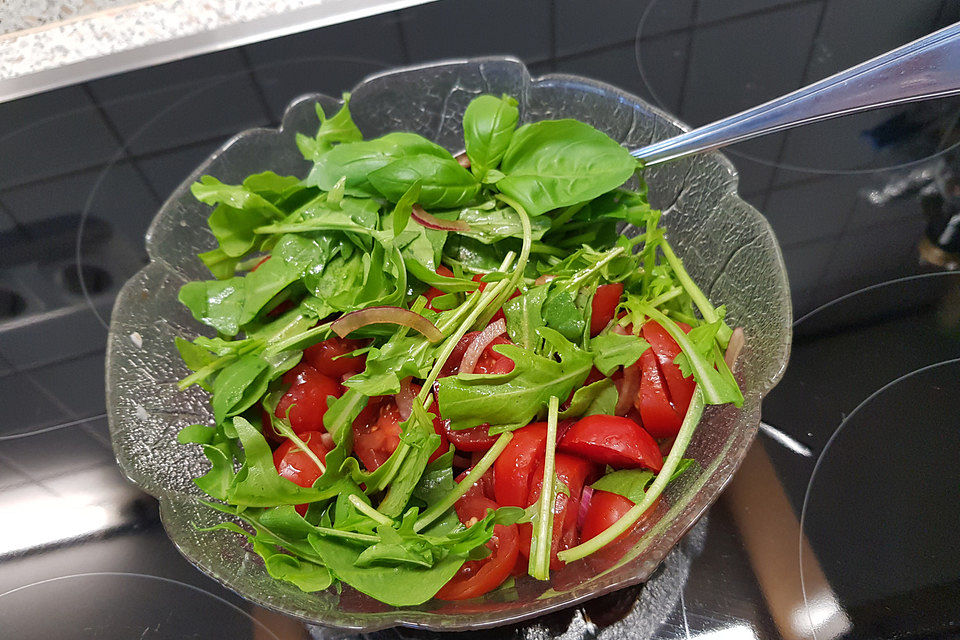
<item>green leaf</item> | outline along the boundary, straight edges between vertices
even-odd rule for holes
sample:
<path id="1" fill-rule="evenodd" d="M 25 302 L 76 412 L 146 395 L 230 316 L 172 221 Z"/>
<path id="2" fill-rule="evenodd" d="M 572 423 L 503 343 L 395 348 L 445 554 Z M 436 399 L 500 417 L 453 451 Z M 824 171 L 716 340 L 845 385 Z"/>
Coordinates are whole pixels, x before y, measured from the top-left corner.
<path id="1" fill-rule="evenodd" d="M 346 191 L 352 195 L 377 195 L 368 178 L 369 174 L 398 158 L 408 155 L 426 154 L 442 158 L 452 158 L 447 150 L 417 134 L 396 132 L 369 141 L 351 142 L 338 145 L 317 159 L 313 168 L 303 183 L 308 186 L 317 186 L 326 191 L 331 190 L 341 178 L 346 178 Z"/>
<path id="2" fill-rule="evenodd" d="M 638 469 L 627 469 L 612 472 L 604 476 L 590 486 L 595 490 L 601 490 L 615 493 L 627 498 L 636 504 L 640 503 L 643 499 L 646 489 L 656 476 L 652 471 Z"/>
<path id="3" fill-rule="evenodd" d="M 421 181 L 415 181 L 397 202 L 391 215 L 394 236 L 395 238 L 401 234 L 406 227 L 412 212 L 412 206 L 416 203 L 421 191 Z"/>
<path id="4" fill-rule="evenodd" d="M 266 391 L 269 380 L 269 364 L 257 354 L 248 354 L 224 368 L 216 377 L 213 384 L 213 393 L 211 402 L 216 422 L 222 422 L 225 418 L 242 412 L 258 401 Z"/>
<path id="5" fill-rule="evenodd" d="M 589 200 L 618 187 L 631 177 L 636 169 L 637 163 L 627 150 L 603 133 L 584 123 L 574 120 L 552 120 L 524 125 L 515 132 L 499 168 L 506 176 L 497 182 L 497 189 L 520 202 L 532 217 L 553 209 Z"/>
<path id="6" fill-rule="evenodd" d="M 545 325 L 558 331 L 566 338 L 571 341 L 577 341 L 582 337 L 585 327 L 585 321 L 582 310 L 577 307 L 573 295 L 568 291 L 562 289 L 551 293 L 542 307 L 542 314 Z"/>
<path id="7" fill-rule="evenodd" d="M 637 362 L 642 354 L 650 346 L 647 342 L 638 336 L 632 335 L 622 335 L 611 331 L 600 334 L 589 341 L 589 349 L 594 355 L 594 363 L 598 370 L 606 376 L 610 375 L 619 367 L 632 365 Z"/>
<path id="8" fill-rule="evenodd" d="M 334 116 L 327 119 L 319 102 L 315 106 L 317 115 L 320 121 L 320 127 L 315 137 L 311 138 L 302 134 L 297 134 L 296 141 L 299 148 L 305 159 L 315 161 L 332 148 L 334 143 L 357 142 L 363 139 L 362 134 L 353 121 L 349 109 L 349 94 L 345 93 L 343 97 L 343 105 Z"/>
<path id="9" fill-rule="evenodd" d="M 505 95 L 501 99 L 490 95 L 483 95 L 474 99 L 468 104 L 463 117 L 463 125 L 466 151 L 471 163 L 471 171 L 481 179 L 488 170 L 496 167 L 508 147 L 519 118 L 516 99 Z"/>
<path id="10" fill-rule="evenodd" d="M 189 309 L 195 319 L 228 336 L 236 335 L 239 330 L 240 318 L 242 314 L 245 294 L 243 277 L 234 277 L 221 281 L 192 281 L 183 285 L 178 294 L 178 300 Z"/>
<path id="11" fill-rule="evenodd" d="M 511 373 L 499 375 L 459 375 L 442 378 L 439 383 L 439 405 L 444 416 L 451 420 L 453 429 L 464 429 L 486 423 L 495 425 L 528 423 L 546 408 L 550 396 L 567 397 L 574 388 L 581 385 L 593 364 L 590 356 L 576 347 L 554 330 L 544 327 L 536 331 L 558 354 L 560 361 L 545 357 L 516 345 L 499 345 L 493 349 L 514 361 L 515 367 Z"/>
<path id="12" fill-rule="evenodd" d="M 210 271 L 213 276 L 219 280 L 227 279 L 235 275 L 237 265 L 240 261 L 239 257 L 229 256 L 222 248 L 218 247 L 215 249 L 197 255 Z"/>
<path id="13" fill-rule="evenodd" d="M 398 202 L 407 191 L 417 182 L 422 183 L 418 201 L 424 208 L 450 208 L 468 204 L 476 199 L 479 194 L 481 186 L 474 176 L 450 156 L 443 157 L 427 154 L 403 156 L 370 173 L 368 178 L 373 187 L 389 201 Z"/>
<path id="14" fill-rule="evenodd" d="M 542 307 L 546 299 L 549 288 L 549 285 L 539 285 L 531 288 L 521 295 L 506 302 L 503 307 L 505 316 L 508 335 L 513 342 L 526 349 L 539 351 L 541 340 L 536 331 L 545 325 L 542 316 Z"/>
<path id="15" fill-rule="evenodd" d="M 591 384 L 577 389 L 568 407 L 559 414 L 561 419 L 569 419 L 598 414 L 613 415 L 618 398 L 617 390 L 611 378 L 604 378 Z"/>
<path id="16" fill-rule="evenodd" d="M 523 238 L 522 226 L 519 215 L 514 209 L 507 207 L 496 209 L 488 209 L 471 207 L 462 209 L 459 213 L 458 220 L 468 223 L 470 230 L 458 232 L 484 243 L 489 244 L 510 238 Z M 550 228 L 550 220 L 543 218 L 534 218 L 530 220 L 533 240 L 540 240 Z"/>

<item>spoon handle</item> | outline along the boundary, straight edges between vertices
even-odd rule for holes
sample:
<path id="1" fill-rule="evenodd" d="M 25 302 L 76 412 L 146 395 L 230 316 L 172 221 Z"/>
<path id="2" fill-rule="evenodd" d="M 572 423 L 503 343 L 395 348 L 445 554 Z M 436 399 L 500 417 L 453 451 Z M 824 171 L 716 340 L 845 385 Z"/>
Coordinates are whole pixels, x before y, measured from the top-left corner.
<path id="1" fill-rule="evenodd" d="M 800 125 L 843 115 L 896 104 L 960 94 L 960 23 L 957 23 L 829 77 L 763 104 L 688 132 L 630 152 L 648 166 L 695 153 L 712 150 L 737 142 Z"/>

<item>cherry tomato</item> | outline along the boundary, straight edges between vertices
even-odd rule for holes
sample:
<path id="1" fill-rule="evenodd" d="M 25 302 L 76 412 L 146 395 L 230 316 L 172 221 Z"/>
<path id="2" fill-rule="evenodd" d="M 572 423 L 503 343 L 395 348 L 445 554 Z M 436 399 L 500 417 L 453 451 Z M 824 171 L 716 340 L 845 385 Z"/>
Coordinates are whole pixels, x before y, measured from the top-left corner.
<path id="1" fill-rule="evenodd" d="M 555 472 L 557 477 L 569 490 L 569 494 L 558 492 L 553 506 L 554 520 L 552 534 L 550 568 L 556 570 L 565 564 L 557 558 L 558 552 L 575 546 L 577 542 L 576 528 L 580 499 L 583 487 L 588 478 L 592 476 L 596 469 L 594 464 L 577 456 L 557 452 L 555 456 Z M 535 503 L 539 498 L 542 487 L 543 473 L 542 460 L 533 471 L 531 489 L 527 502 L 528 506 Z M 532 524 L 526 523 L 518 526 L 521 553 L 529 557 L 532 534 Z"/>
<path id="2" fill-rule="evenodd" d="M 658 471 L 662 468 L 663 460 L 657 443 L 640 425 L 625 417 L 605 415 L 592 415 L 581 419 L 572 426 L 558 443 L 558 449 L 564 452 L 578 455 L 597 463 L 610 465 L 616 468 L 643 467 Z"/>
<path id="3" fill-rule="evenodd" d="M 452 443 L 457 450 L 473 452 L 482 451 L 487 451 L 497 441 L 497 436 L 492 436 L 488 435 L 489 425 L 485 424 L 466 429 L 458 430 L 453 430 L 450 426 L 450 420 L 443 420 L 442 425 L 445 434 L 450 443 Z"/>
<path id="4" fill-rule="evenodd" d="M 451 580 L 441 588 L 436 597 L 442 600 L 463 600 L 480 596 L 498 587 L 510 575 L 519 555 L 517 525 L 494 525 L 494 533 L 487 546 L 491 551 L 491 555 L 484 559 L 465 562 Z M 463 524 L 468 525 L 486 516 L 488 510 L 498 508 L 497 503 L 484 498 L 476 497 L 462 498 L 454 505 L 459 518 Z"/>
<path id="5" fill-rule="evenodd" d="M 323 417 L 327 410 L 329 396 L 339 397 L 342 393 L 342 387 L 337 381 L 321 373 L 308 364 L 301 364 L 283 375 L 283 382 L 291 386 L 281 398 L 274 413 L 279 418 L 288 417 L 295 433 L 324 430 Z"/>
<path id="6" fill-rule="evenodd" d="M 640 413 L 644 429 L 651 435 L 658 438 L 676 436 L 682 422 L 682 417 L 670 402 L 666 384 L 661 375 L 656 356 L 652 349 L 648 349 L 641 356 L 639 363 L 641 370 L 640 389 L 634 404 Z"/>
<path id="7" fill-rule="evenodd" d="M 356 340 L 331 337 L 306 349 L 303 357 L 306 362 L 324 374 L 339 380 L 349 373 L 351 375 L 363 371 L 365 367 L 365 354 L 355 357 L 346 355 L 365 346 L 363 342 Z"/>
<path id="8" fill-rule="evenodd" d="M 432 462 L 448 451 L 450 444 L 443 426 L 444 421 L 437 414 L 435 409 L 433 409 L 429 412 L 434 416 L 432 422 L 435 433 L 440 436 L 440 443 L 428 459 L 428 462 Z"/>
<path id="9" fill-rule="evenodd" d="M 373 471 L 383 464 L 388 459 L 400 443 L 400 415 L 396 403 L 392 399 L 381 404 L 375 418 L 371 421 L 371 416 L 368 412 L 365 421 L 355 420 L 353 426 L 353 451 L 368 471 Z"/>
<path id="10" fill-rule="evenodd" d="M 679 367 L 674 361 L 681 351 L 676 342 L 667 331 L 654 321 L 647 321 L 642 328 L 642 334 L 645 340 L 650 343 L 659 365 L 662 376 L 666 383 L 668 395 L 672 404 L 681 417 L 685 415 L 695 389 L 695 381 L 692 375 L 688 377 L 684 377 Z M 678 323 L 685 332 L 690 332 L 690 327 L 682 323 Z"/>
<path id="11" fill-rule="evenodd" d="M 302 487 L 312 487 L 323 472 L 310 457 L 291 440 L 287 439 L 276 450 L 273 455 L 274 463 L 279 475 Z M 309 431 L 298 435 L 323 464 L 330 450 L 324 442 L 324 433 L 317 431 Z M 297 505 L 296 509 L 301 516 L 305 515 L 308 505 Z"/>
<path id="12" fill-rule="evenodd" d="M 508 344 L 513 344 L 509 339 L 502 335 L 493 339 L 489 345 L 483 351 L 474 369 L 474 373 L 481 374 L 501 374 L 511 372 L 514 368 L 515 364 L 510 358 L 493 350 L 494 346 Z"/>
<path id="13" fill-rule="evenodd" d="M 580 543 L 584 542 L 600 534 L 616 522 L 636 504 L 625 497 L 615 493 L 595 489 L 582 524 L 580 535 Z M 658 498 L 640 517 L 634 527 L 638 526 L 646 520 L 656 511 L 660 498 Z M 629 530 L 614 540 L 621 540 L 629 534 Z"/>
<path id="14" fill-rule="evenodd" d="M 501 506 L 510 506 L 527 507 L 533 469 L 538 464 L 542 464 L 545 451 L 547 426 L 545 422 L 531 424 L 513 432 L 513 438 L 494 463 L 494 492 L 496 500 Z"/>
<path id="15" fill-rule="evenodd" d="M 607 284 L 599 285 L 592 300 L 591 321 L 591 336 L 596 336 L 608 325 L 613 318 L 623 292 L 623 285 L 620 283 Z"/>
<path id="16" fill-rule="evenodd" d="M 494 500 L 494 475 L 491 467 L 465 492 L 463 498 L 470 496 L 475 497 L 481 497 L 488 500 Z M 459 474 L 455 479 L 455 483 L 461 483 L 473 468 L 473 464 L 470 467 Z"/>

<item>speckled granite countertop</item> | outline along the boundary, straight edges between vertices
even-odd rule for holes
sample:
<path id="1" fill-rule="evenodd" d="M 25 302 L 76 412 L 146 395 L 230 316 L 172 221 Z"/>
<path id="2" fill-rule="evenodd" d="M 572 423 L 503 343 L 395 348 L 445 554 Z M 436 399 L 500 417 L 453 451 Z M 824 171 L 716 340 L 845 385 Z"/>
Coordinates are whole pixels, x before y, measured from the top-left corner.
<path id="1" fill-rule="evenodd" d="M 89 79 L 256 41 L 425 3 L 432 0 L 150 0 L 139 2 L 128 0 L 7 0 L 0 4 L 0 102 Z"/>

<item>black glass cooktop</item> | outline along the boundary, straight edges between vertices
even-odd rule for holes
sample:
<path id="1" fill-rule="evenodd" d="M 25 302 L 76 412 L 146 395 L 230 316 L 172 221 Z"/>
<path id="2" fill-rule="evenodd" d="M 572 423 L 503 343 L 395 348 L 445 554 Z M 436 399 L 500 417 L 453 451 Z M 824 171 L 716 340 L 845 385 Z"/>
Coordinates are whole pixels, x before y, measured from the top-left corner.
<path id="1" fill-rule="evenodd" d="M 369 74 L 394 66 L 461 56 L 512 54 L 524 60 L 535 74 L 563 72 L 595 77 L 636 93 L 693 125 L 703 124 L 799 87 L 960 19 L 960 0 L 632 0 L 444 1 L 100 79 L 0 104 L 0 537 L 0 636 L 12 638 L 335 638 L 337 632 L 305 626 L 248 604 L 194 569 L 178 555 L 162 531 L 155 501 L 122 479 L 112 456 L 104 413 L 103 366 L 106 326 L 116 290 L 145 263 L 143 234 L 161 202 L 198 163 L 238 130 L 276 124 L 286 103 L 303 92 L 338 94 Z M 960 546 L 954 541 L 960 518 L 960 275 L 953 271 L 960 261 L 960 101 L 946 99 L 848 117 L 740 144 L 727 151 L 740 173 L 740 193 L 768 217 L 783 247 L 797 317 L 793 355 L 786 377 L 765 402 L 761 435 L 729 489 L 646 584 L 528 624 L 475 634 L 485 638 L 699 638 L 715 640 L 960 637 Z M 422 630 L 390 630 L 375 638 L 433 637 Z"/>

